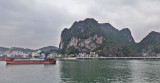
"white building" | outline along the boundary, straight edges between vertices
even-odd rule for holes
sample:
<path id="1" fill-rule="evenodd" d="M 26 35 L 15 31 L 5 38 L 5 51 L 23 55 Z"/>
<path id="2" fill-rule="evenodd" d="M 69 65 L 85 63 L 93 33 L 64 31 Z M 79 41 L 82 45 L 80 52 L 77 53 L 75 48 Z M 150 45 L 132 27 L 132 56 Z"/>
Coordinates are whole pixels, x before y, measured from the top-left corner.
<path id="1" fill-rule="evenodd" d="M 33 58 L 36 57 L 40 56 L 41 51 L 39 50 L 35 52 L 32 52 L 32 56 Z"/>

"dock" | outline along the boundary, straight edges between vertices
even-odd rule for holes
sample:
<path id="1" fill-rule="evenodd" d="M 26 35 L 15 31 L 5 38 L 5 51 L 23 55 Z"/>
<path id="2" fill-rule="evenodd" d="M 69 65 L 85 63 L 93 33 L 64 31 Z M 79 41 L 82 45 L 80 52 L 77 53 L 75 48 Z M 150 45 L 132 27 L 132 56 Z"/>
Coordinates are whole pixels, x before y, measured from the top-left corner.
<path id="1" fill-rule="evenodd" d="M 129 60 L 137 60 L 150 59 L 160 59 L 160 57 L 76 57 L 76 59 L 100 59 L 113 60 L 126 60 L 124 59 Z"/>

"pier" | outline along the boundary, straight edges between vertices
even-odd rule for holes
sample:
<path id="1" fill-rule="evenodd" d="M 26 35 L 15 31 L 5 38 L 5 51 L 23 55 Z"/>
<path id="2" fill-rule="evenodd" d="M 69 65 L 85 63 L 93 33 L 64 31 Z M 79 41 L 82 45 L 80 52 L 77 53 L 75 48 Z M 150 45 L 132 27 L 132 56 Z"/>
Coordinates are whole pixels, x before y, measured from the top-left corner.
<path id="1" fill-rule="evenodd" d="M 126 60 L 124 59 L 129 60 L 137 60 L 150 59 L 160 59 L 160 57 L 76 57 L 76 59 L 100 59 L 113 60 Z"/>

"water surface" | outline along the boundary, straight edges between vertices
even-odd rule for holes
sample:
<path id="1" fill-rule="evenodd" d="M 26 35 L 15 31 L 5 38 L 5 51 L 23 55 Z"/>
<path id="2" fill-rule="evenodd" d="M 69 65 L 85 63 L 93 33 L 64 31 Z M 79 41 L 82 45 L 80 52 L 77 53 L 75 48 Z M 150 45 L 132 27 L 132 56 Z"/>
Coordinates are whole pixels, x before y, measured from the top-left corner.
<path id="1" fill-rule="evenodd" d="M 0 83 L 160 83 L 160 61 L 158 60 L 69 60 L 71 61 L 58 60 L 56 64 L 48 65 L 41 64 L 37 65 L 6 65 L 5 62 L 1 61 L 0 64 Z"/>

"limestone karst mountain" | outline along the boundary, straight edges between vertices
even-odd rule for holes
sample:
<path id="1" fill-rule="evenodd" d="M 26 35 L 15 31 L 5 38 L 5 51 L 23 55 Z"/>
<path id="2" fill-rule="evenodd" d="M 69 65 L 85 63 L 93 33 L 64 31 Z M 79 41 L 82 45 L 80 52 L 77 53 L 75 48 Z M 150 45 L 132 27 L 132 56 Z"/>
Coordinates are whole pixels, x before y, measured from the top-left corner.
<path id="1" fill-rule="evenodd" d="M 121 57 L 125 56 L 147 56 L 145 55 L 143 54 L 147 54 L 148 50 L 147 52 L 146 49 L 151 49 L 148 47 L 152 47 L 152 53 L 149 54 L 151 55 L 146 55 L 149 56 L 157 56 L 160 50 L 159 51 L 160 45 L 160 41 L 159 43 L 160 37 L 157 35 L 160 35 L 160 33 L 154 32 L 152 32 L 145 38 L 139 43 L 135 43 L 135 42 L 131 34 L 131 31 L 127 28 L 125 28 L 121 30 L 119 30 L 114 27 L 109 23 L 99 23 L 95 20 L 92 18 L 88 18 L 82 21 L 74 22 L 72 26 L 68 29 L 66 28 L 62 31 L 61 35 L 61 39 L 58 52 L 64 54 L 72 54 L 84 52 L 88 53 L 92 51 L 93 51 L 103 56 L 112 56 L 110 57 L 117 56 Z"/>

